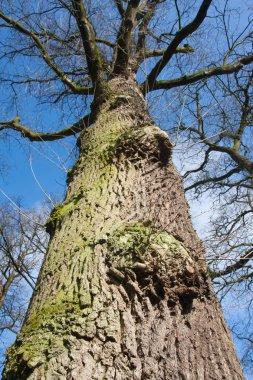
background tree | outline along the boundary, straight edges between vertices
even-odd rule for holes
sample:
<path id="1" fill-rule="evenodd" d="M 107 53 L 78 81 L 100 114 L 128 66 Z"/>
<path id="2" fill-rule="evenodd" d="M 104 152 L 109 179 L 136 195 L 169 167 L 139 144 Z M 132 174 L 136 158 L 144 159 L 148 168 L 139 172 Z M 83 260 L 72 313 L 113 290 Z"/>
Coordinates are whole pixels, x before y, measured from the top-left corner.
<path id="1" fill-rule="evenodd" d="M 38 132 L 25 126 L 17 115 L 12 119 L 1 121 L 1 131 L 17 131 L 32 141 L 50 141 L 81 133 L 78 139 L 80 157 L 68 175 L 68 190 L 63 204 L 54 209 L 47 224 L 51 237 L 50 245 L 28 313 L 25 325 L 9 355 L 4 378 L 46 378 L 63 376 L 71 378 L 107 377 L 150 378 L 186 377 L 229 378 L 243 378 L 218 305 L 209 283 L 202 247 L 191 225 L 180 179 L 171 161 L 171 144 L 167 136 L 155 126 L 149 115 L 143 96 L 160 90 L 166 91 L 225 74 L 236 73 L 253 61 L 248 44 L 248 30 L 241 33 L 245 40 L 238 48 L 239 56 L 228 54 L 225 63 L 218 49 L 204 55 L 206 64 L 203 68 L 203 55 L 196 52 L 203 47 L 203 28 L 209 28 L 209 39 L 214 37 L 214 24 L 226 11 L 210 1 L 177 3 L 165 1 L 107 1 L 100 10 L 95 3 L 74 0 L 45 2 L 35 5 L 25 1 L 1 3 L 0 17 L 3 21 L 2 60 L 17 58 L 19 72 L 14 72 L 10 64 L 2 75 L 4 83 L 10 83 L 14 89 L 25 84 L 40 100 L 46 95 L 49 101 L 64 105 L 68 104 L 73 116 L 79 113 L 81 118 L 69 127 L 53 132 Z M 87 116 L 82 113 L 85 103 L 90 112 Z M 28 77 L 26 65 L 28 58 L 31 69 Z M 39 72 L 37 64 L 41 61 Z"/>
<path id="2" fill-rule="evenodd" d="M 215 106 L 211 111 L 211 104 L 201 106 L 199 91 L 193 96 L 196 109 L 196 122 L 194 127 L 181 125 L 181 129 L 187 134 L 193 135 L 191 141 L 195 141 L 195 147 L 199 142 L 202 146 L 201 153 L 203 158 L 198 167 L 185 173 L 186 183 L 186 191 L 194 191 L 197 198 L 206 192 L 214 193 L 219 205 L 219 213 L 212 222 L 213 228 L 210 238 L 210 248 L 212 247 L 214 262 L 216 258 L 229 257 L 234 264 L 228 262 L 224 269 L 219 269 L 220 265 L 213 271 L 212 276 L 226 282 L 226 292 L 228 289 L 227 285 L 231 281 L 232 286 L 251 277 L 249 262 L 252 257 L 252 246 L 251 235 L 249 231 L 251 225 L 252 205 L 251 201 L 252 193 L 252 148 L 251 144 L 252 122 L 252 72 L 243 70 L 240 74 L 236 74 L 232 77 L 221 79 L 215 82 L 215 90 L 207 85 L 206 91 L 210 91 L 210 100 L 215 99 Z M 227 275 L 236 277 L 228 280 Z"/>
<path id="3" fill-rule="evenodd" d="M 252 287 L 252 179 L 251 167 L 252 163 L 251 131 L 252 127 L 252 71 L 243 70 L 240 74 L 236 74 L 232 77 L 219 79 L 212 84 L 203 84 L 207 95 L 205 98 L 206 104 L 200 103 L 202 89 L 192 92 L 192 99 L 188 95 L 188 104 L 185 104 L 185 118 L 188 111 L 196 118 L 195 124 L 190 122 L 181 126 L 182 133 L 180 141 L 184 144 L 192 143 L 192 148 L 181 154 L 189 169 L 189 162 L 194 160 L 191 170 L 184 170 L 187 193 L 193 198 L 201 202 L 205 199 L 213 200 L 212 208 L 208 230 L 205 234 L 206 240 L 207 256 L 214 284 L 219 295 L 225 302 L 228 294 L 230 305 L 232 297 L 237 304 L 240 302 L 240 309 L 245 311 L 242 324 L 233 328 L 236 337 L 243 335 L 246 339 L 246 329 L 251 336 L 251 328 L 250 317 L 246 324 L 246 315 L 251 315 Z M 247 339 L 244 340 L 245 351 L 250 351 L 246 346 Z M 195 107 L 195 115 L 192 113 Z M 198 156 L 199 162 L 195 161 Z"/>
<path id="4" fill-rule="evenodd" d="M 2 360 L 5 349 L 11 336 L 19 332 L 26 312 L 28 299 L 31 295 L 31 290 L 35 289 L 35 282 L 47 244 L 47 238 L 42 224 L 45 219 L 45 211 L 26 210 L 26 213 L 21 214 L 17 208 L 15 209 L 6 203 L 2 203 L 0 214 L 0 313 L 0 338 L 3 349 L 1 352 Z"/>

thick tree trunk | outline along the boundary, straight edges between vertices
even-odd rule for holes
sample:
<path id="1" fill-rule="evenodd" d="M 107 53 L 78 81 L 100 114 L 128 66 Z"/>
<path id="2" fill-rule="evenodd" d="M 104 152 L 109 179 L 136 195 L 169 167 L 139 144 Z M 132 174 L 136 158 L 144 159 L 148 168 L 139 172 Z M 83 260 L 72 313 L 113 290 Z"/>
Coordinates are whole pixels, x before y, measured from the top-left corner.
<path id="1" fill-rule="evenodd" d="M 54 210 L 48 223 L 51 236 L 49 248 L 28 313 L 25 324 L 15 344 L 9 351 L 4 379 L 136 379 L 180 379 L 195 380 L 244 379 L 235 353 L 232 341 L 208 278 L 202 245 L 192 226 L 180 177 L 171 161 L 171 145 L 165 133 L 155 126 L 147 112 L 144 99 L 132 81 L 122 81 L 118 78 L 111 81 L 107 100 L 101 109 L 94 126 L 82 133 L 79 139 L 81 156 L 69 174 L 67 195 L 63 204 Z"/>

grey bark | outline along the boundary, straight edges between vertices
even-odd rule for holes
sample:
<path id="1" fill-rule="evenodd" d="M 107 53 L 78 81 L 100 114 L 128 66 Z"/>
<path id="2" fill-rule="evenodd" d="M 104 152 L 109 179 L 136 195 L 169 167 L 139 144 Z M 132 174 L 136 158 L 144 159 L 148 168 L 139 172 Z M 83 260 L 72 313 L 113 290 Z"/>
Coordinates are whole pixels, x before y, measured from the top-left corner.
<path id="1" fill-rule="evenodd" d="M 68 177 L 68 188 L 65 202 L 54 210 L 48 223 L 51 239 L 49 247 L 22 331 L 13 347 L 9 351 L 3 379 L 95 379 L 136 380 L 153 379 L 198 380 L 240 379 L 244 378 L 218 302 L 211 287 L 204 258 L 203 246 L 192 225 L 180 177 L 171 160 L 171 144 L 165 133 L 155 126 L 148 113 L 144 99 L 132 80 L 116 78 L 109 82 L 108 99 L 99 110 L 96 122 L 92 127 L 82 132 L 79 139 L 80 157 Z"/>

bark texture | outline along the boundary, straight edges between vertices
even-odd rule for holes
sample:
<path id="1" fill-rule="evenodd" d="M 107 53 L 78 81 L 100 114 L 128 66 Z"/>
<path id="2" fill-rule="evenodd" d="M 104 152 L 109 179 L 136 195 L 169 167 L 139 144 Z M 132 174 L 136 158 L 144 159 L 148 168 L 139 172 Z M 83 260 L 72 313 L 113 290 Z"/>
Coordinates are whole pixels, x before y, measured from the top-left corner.
<path id="1" fill-rule="evenodd" d="M 198 380 L 243 379 L 243 375 L 234 350 L 233 344 L 218 303 L 211 288 L 204 259 L 203 247 L 192 226 L 180 177 L 171 160 L 171 145 L 166 134 L 156 127 L 148 114 L 143 97 L 133 81 L 116 78 L 109 83 L 107 100 L 101 108 L 96 121 L 92 128 L 83 131 L 79 139 L 80 157 L 68 175 L 68 188 L 65 201 L 53 211 L 47 227 L 51 235 L 50 245 L 29 310 L 25 324 L 15 344 L 9 351 L 4 379 L 58 379 L 173 380 Z"/>

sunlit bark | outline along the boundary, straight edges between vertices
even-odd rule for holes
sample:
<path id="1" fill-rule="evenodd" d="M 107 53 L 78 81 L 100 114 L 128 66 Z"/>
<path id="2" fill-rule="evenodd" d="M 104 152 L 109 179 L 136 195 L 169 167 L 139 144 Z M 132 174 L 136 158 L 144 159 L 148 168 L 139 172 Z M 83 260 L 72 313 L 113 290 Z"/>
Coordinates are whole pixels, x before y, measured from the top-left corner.
<path id="1" fill-rule="evenodd" d="M 180 177 L 171 160 L 171 145 L 167 135 L 157 127 L 149 116 L 143 96 L 132 79 L 128 80 L 118 77 L 108 83 L 108 97 L 101 107 L 94 125 L 81 133 L 79 140 L 80 157 L 68 176 L 68 188 L 65 201 L 53 211 L 47 225 L 51 238 L 48 252 L 30 305 L 25 324 L 14 346 L 9 350 L 4 379 L 207 379 L 243 379 L 243 375 L 218 303 L 213 293 L 207 273 L 202 244 L 192 226 Z"/>

